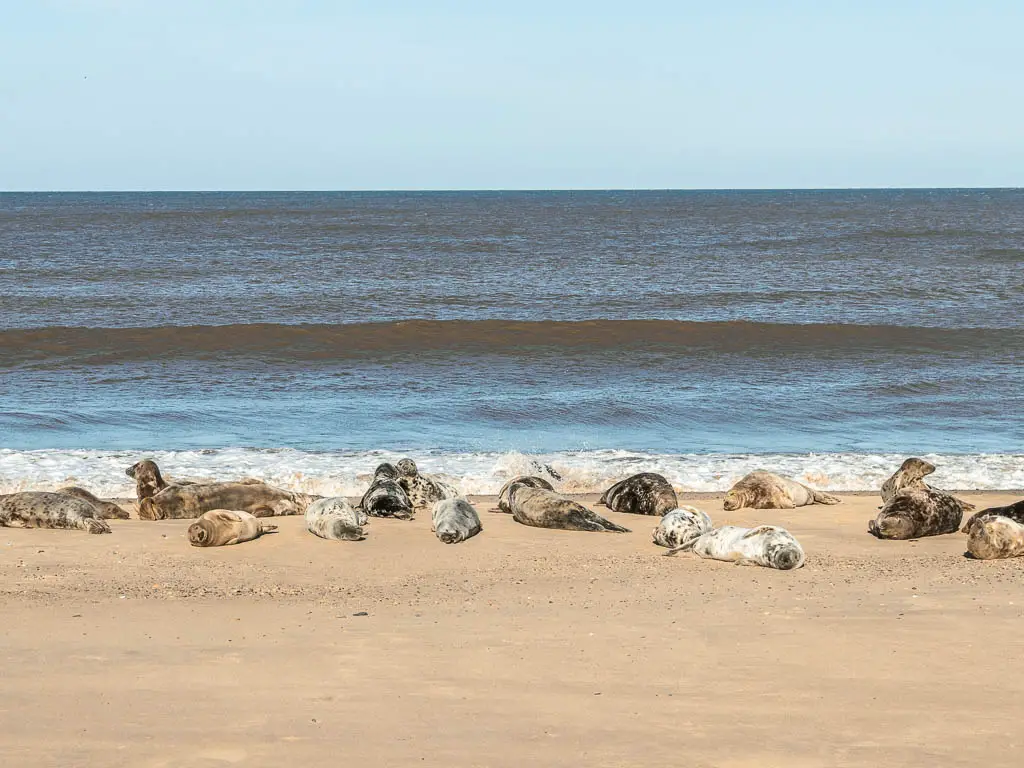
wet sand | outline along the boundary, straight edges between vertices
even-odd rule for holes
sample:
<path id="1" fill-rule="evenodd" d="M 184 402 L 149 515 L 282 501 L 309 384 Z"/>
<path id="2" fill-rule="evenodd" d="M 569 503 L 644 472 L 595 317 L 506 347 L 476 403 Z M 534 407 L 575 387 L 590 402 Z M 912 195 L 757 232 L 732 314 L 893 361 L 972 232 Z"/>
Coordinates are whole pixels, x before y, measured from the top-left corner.
<path id="1" fill-rule="evenodd" d="M 434 539 L 425 513 L 412 522 L 372 520 L 364 543 L 327 542 L 305 532 L 301 518 L 279 518 L 280 532 L 240 546 L 192 549 L 185 538 L 186 521 L 112 521 L 113 536 L 63 531 L 0 529 L 3 682 L 0 697 L 0 764 L 15 766 L 278 766 L 282 765 L 449 766 L 775 766 L 1009 766 L 1021 763 L 1024 680 L 1017 661 L 1024 618 L 1024 560 L 978 562 L 965 559 L 963 534 L 905 542 L 877 541 L 865 532 L 879 498 L 849 495 L 840 506 L 723 513 L 719 497 L 697 503 L 719 524 L 781 523 L 798 536 L 808 554 L 806 568 L 787 573 L 664 554 L 649 541 L 656 519 L 607 514 L 633 534 L 580 533 L 526 528 L 505 515 L 485 514 L 492 501 L 475 499 L 485 531 L 465 544 L 445 545 Z M 1018 493 L 963 493 L 980 508 L 1018 500 Z"/>

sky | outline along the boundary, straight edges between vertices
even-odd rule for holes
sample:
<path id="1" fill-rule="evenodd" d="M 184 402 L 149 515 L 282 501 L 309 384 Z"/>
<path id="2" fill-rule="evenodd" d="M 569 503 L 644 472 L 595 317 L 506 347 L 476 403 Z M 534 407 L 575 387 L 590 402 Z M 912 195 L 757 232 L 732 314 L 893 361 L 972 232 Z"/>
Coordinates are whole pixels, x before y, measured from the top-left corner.
<path id="1" fill-rule="evenodd" d="M 267 0 L 0 0 L 0 190 L 221 190 L 773 188 L 1024 186 L 1023 2 L 874 2 L 635 1 L 457 2 L 446 0 L 347 2 Z"/>

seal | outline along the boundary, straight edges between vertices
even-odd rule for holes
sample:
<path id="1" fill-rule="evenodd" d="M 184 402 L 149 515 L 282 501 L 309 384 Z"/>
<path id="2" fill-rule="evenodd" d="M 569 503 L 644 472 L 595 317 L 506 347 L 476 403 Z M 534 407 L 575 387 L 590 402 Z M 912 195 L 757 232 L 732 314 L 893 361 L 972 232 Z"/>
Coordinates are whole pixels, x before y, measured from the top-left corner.
<path id="1" fill-rule="evenodd" d="M 136 481 L 136 494 L 140 505 L 144 499 L 152 497 L 169 486 L 162 476 L 158 467 L 154 461 L 146 459 L 137 462 L 125 470 L 126 475 Z"/>
<path id="2" fill-rule="evenodd" d="M 542 528 L 587 531 L 602 531 L 628 533 L 630 530 L 606 520 L 591 510 L 576 502 L 550 490 L 531 487 L 521 483 L 514 483 L 508 491 L 509 505 L 514 520 L 524 525 Z"/>
<path id="3" fill-rule="evenodd" d="M 206 512 L 188 528 L 188 537 L 191 544 L 196 547 L 208 547 L 232 545 L 253 540 L 268 532 L 277 530 L 277 525 L 264 523 L 259 519 L 244 511 L 217 509 Z"/>
<path id="4" fill-rule="evenodd" d="M 967 552 L 973 558 L 983 560 L 1001 559 L 1024 556 L 1024 525 L 1012 518 L 1000 515 L 989 515 L 978 519 L 971 525 L 968 537 Z"/>
<path id="5" fill-rule="evenodd" d="M 725 526 L 707 532 L 675 549 L 670 550 L 666 555 L 673 555 L 680 551 L 692 551 L 701 558 L 732 562 L 742 565 L 755 565 L 782 570 L 796 569 L 804 566 L 805 556 L 802 547 L 793 535 L 783 528 L 770 525 L 763 525 L 753 528 L 744 528 L 736 526 Z"/>
<path id="6" fill-rule="evenodd" d="M 76 497 L 84 500 L 92 505 L 97 512 L 97 516 L 101 519 L 130 519 L 130 513 L 115 503 L 100 499 L 85 489 L 77 486 L 68 486 L 56 490 L 57 493 Z"/>
<path id="7" fill-rule="evenodd" d="M 973 525 L 977 522 L 985 518 L 999 516 L 1008 518 L 1024 525 L 1024 499 L 1010 505 L 999 507 L 988 508 L 974 514 L 963 527 L 962 532 L 969 534 Z"/>
<path id="8" fill-rule="evenodd" d="M 662 515 L 678 506 L 675 490 L 664 476 L 654 473 L 639 473 L 618 482 L 605 491 L 597 503 L 603 505 L 616 512 L 646 515 Z"/>
<path id="9" fill-rule="evenodd" d="M 498 496 L 496 512 L 497 511 L 511 515 L 511 510 L 508 497 L 511 486 L 518 483 L 534 488 L 538 488 L 553 491 L 553 486 L 546 480 L 540 477 L 521 475 L 513 478 L 504 484 L 500 490 Z"/>
<path id="10" fill-rule="evenodd" d="M 139 506 L 139 519 L 150 520 L 196 518 L 208 511 L 223 509 L 248 512 L 256 517 L 264 517 L 301 514 L 317 497 L 289 491 L 264 483 L 236 482 L 214 482 L 202 484 L 171 485 L 154 495 L 144 499 Z"/>
<path id="11" fill-rule="evenodd" d="M 405 457 L 394 465 L 399 475 L 398 482 L 406 492 L 414 508 L 428 507 L 438 501 L 445 499 L 452 499 L 459 496 L 459 491 L 452 486 L 432 476 L 420 473 L 414 461 Z"/>
<path id="12" fill-rule="evenodd" d="M 678 548 L 713 529 L 713 524 L 710 517 L 705 512 L 690 506 L 683 506 L 665 513 L 657 527 L 653 530 L 652 537 L 655 544 L 663 547 Z"/>
<path id="13" fill-rule="evenodd" d="M 389 463 L 383 463 L 376 468 L 370 485 L 359 503 L 359 508 L 367 515 L 375 517 L 392 517 L 406 520 L 413 519 L 414 509 L 406 492 L 398 480 L 399 475 L 395 466 Z"/>
<path id="14" fill-rule="evenodd" d="M 305 513 L 305 523 L 308 531 L 321 538 L 342 541 L 359 541 L 365 538 L 362 526 L 368 523 L 367 515 L 361 510 L 354 509 L 343 497 L 330 497 L 315 501 L 308 506 Z"/>
<path id="15" fill-rule="evenodd" d="M 482 525 L 476 509 L 463 497 L 451 499 L 445 499 L 435 502 L 432 514 L 432 529 L 437 537 L 441 542 L 449 544 L 462 542 L 476 535 L 482 531 Z"/>
<path id="16" fill-rule="evenodd" d="M 946 493 L 924 482 L 923 478 L 935 471 L 936 466 L 920 458 L 913 457 L 905 460 L 897 472 L 884 482 L 881 489 L 881 496 L 883 504 L 887 503 L 900 491 L 904 489 L 930 489 Z M 975 509 L 974 505 L 960 500 L 965 512 Z"/>
<path id="17" fill-rule="evenodd" d="M 813 489 L 800 483 L 764 470 L 758 470 L 748 474 L 740 480 L 728 491 L 723 502 L 723 508 L 729 512 L 744 507 L 759 509 L 786 509 L 815 504 L 824 504 L 831 505 L 840 503 L 841 499 Z"/>
<path id="18" fill-rule="evenodd" d="M 112 533 L 108 523 L 100 518 L 96 508 L 84 499 L 62 493 L 40 492 L 21 492 L 12 494 L 0 495 L 0 527 L 48 528 L 55 529 L 80 529 L 93 534 Z"/>
<path id="19" fill-rule="evenodd" d="M 868 522 L 868 531 L 880 539 L 904 540 L 957 532 L 964 513 L 963 502 L 950 494 L 927 487 L 923 488 L 909 488 L 898 491 L 889 502 L 884 505 L 876 518 Z"/>

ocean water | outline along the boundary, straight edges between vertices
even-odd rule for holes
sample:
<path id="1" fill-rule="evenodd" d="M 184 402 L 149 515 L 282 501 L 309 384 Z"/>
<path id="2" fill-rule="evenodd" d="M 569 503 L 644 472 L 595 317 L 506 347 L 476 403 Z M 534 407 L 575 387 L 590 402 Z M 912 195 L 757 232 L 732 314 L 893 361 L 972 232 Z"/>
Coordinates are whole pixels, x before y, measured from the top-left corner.
<path id="1" fill-rule="evenodd" d="M 682 192 L 0 194 L 0 490 L 46 487 L 72 479 L 109 493 L 129 487 L 122 468 L 143 456 L 155 456 L 172 475 L 190 476 L 258 475 L 316 492 L 355 492 L 381 457 L 414 456 L 426 468 L 460 480 L 467 492 L 494 492 L 508 476 L 538 461 L 555 466 L 573 491 L 597 490 L 633 471 L 654 468 L 685 490 L 722 490 L 749 469 L 766 466 L 835 490 L 873 489 L 908 455 L 928 455 L 939 467 L 936 484 L 962 488 L 1024 487 L 1024 190 L 887 190 L 883 191 Z"/>

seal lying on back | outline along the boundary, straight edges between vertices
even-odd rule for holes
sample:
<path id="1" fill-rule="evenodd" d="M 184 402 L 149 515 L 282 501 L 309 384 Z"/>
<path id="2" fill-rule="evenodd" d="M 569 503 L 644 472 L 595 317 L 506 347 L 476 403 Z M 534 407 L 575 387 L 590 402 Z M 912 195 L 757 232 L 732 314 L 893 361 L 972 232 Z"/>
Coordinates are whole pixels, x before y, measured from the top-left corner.
<path id="1" fill-rule="evenodd" d="M 963 502 L 949 494 L 926 487 L 905 489 L 897 492 L 890 501 L 883 506 L 875 519 L 869 521 L 868 531 L 879 538 L 903 540 L 956 532 L 961 522 L 964 510 Z"/>
<path id="2" fill-rule="evenodd" d="M 354 509 L 343 497 L 331 497 L 317 500 L 310 504 L 305 513 L 305 521 L 307 530 L 315 535 L 325 539 L 344 541 L 357 541 L 365 538 L 362 526 L 368 522 L 367 516 L 363 511 Z"/>
<path id="3" fill-rule="evenodd" d="M 92 534 L 111 533 L 110 525 L 100 518 L 96 508 L 84 499 L 61 493 L 39 492 L 23 492 L 0 496 L 0 527 L 80 529 Z"/>
<path id="4" fill-rule="evenodd" d="M 884 482 L 881 489 L 881 496 L 883 503 L 887 503 L 900 491 L 906 489 L 922 489 L 941 490 L 933 488 L 924 482 L 923 477 L 933 473 L 936 469 L 935 465 L 917 457 L 905 460 L 897 472 Z M 960 501 L 965 511 L 973 510 L 975 505 Z"/>
<path id="5" fill-rule="evenodd" d="M 432 514 L 432 529 L 439 540 L 445 543 L 458 543 L 474 536 L 482 531 L 482 525 L 477 510 L 464 498 L 460 497 L 452 499 L 443 499 L 435 503 Z"/>
<path id="6" fill-rule="evenodd" d="M 525 525 L 543 528 L 588 531 L 631 532 L 626 528 L 615 524 L 605 519 L 578 503 L 547 489 L 531 487 L 521 483 L 515 483 L 509 489 L 509 506 L 515 521 Z"/>
<path id="7" fill-rule="evenodd" d="M 746 507 L 758 509 L 789 509 L 818 503 L 830 505 L 841 503 L 838 498 L 811 488 L 793 480 L 762 470 L 758 470 L 748 474 L 736 483 L 726 495 L 723 504 L 725 510 L 730 511 Z"/>
<path id="8" fill-rule="evenodd" d="M 964 526 L 962 531 L 969 534 L 973 525 L 977 522 L 985 518 L 999 516 L 1011 519 L 1021 524 L 1024 524 L 1024 499 L 1013 504 L 1001 507 L 993 507 L 982 510 L 973 515 Z"/>
<path id="9" fill-rule="evenodd" d="M 375 470 L 372 482 L 360 501 L 359 508 L 367 515 L 377 517 L 391 517 L 408 520 L 413 517 L 414 509 L 406 492 L 398 481 L 398 472 L 394 465 L 387 463 L 383 463 Z"/>
<path id="10" fill-rule="evenodd" d="M 96 511 L 99 518 L 104 519 L 130 519 L 129 512 L 118 505 L 118 504 L 100 499 L 85 489 L 77 486 L 69 486 L 58 489 L 57 493 L 76 497 L 84 500 L 92 505 Z"/>
<path id="11" fill-rule="evenodd" d="M 699 536 L 713 529 L 713 524 L 710 518 L 706 513 L 691 506 L 683 506 L 665 513 L 659 524 L 653 531 L 652 537 L 655 544 L 666 547 L 677 548 L 695 539 Z"/>
<path id="12" fill-rule="evenodd" d="M 255 539 L 267 532 L 276 531 L 278 526 L 265 523 L 247 512 L 221 509 L 206 511 L 196 522 L 191 524 L 188 530 L 188 538 L 193 547 L 207 547 L 231 545 L 241 543 Z"/>
<path id="13" fill-rule="evenodd" d="M 406 492 L 413 507 L 417 508 L 430 506 L 443 499 L 452 499 L 459 496 L 458 490 L 446 483 L 434 477 L 420 473 L 413 459 L 406 458 L 399 461 L 395 466 L 398 473 L 398 482 Z"/>
<path id="14" fill-rule="evenodd" d="M 504 513 L 511 514 L 511 509 L 509 503 L 509 490 L 513 484 L 522 484 L 534 488 L 538 488 L 553 491 L 553 486 L 545 479 L 535 476 L 517 476 L 505 483 L 499 491 L 497 503 L 497 510 Z"/>
<path id="15" fill-rule="evenodd" d="M 639 473 L 620 481 L 604 492 L 598 503 L 606 506 L 615 512 L 648 515 L 662 515 L 678 506 L 675 490 L 664 476 L 654 473 Z"/>
<path id="16" fill-rule="evenodd" d="M 666 553 L 671 556 L 680 551 L 692 551 L 702 558 L 733 562 L 743 565 L 755 565 L 783 570 L 795 569 L 803 566 L 805 558 L 802 547 L 792 534 L 779 526 L 763 525 L 755 528 L 745 528 L 734 526 L 724 526 L 705 533 L 681 546 Z"/>
<path id="17" fill-rule="evenodd" d="M 990 515 L 977 519 L 970 525 L 967 548 L 968 553 L 975 558 L 983 560 L 1000 559 L 1024 556 L 1024 526 L 1017 520 L 999 515 Z"/>
<path id="18" fill-rule="evenodd" d="M 139 505 L 139 519 L 149 520 L 196 518 L 208 511 L 223 509 L 243 511 L 258 517 L 301 514 L 317 497 L 289 491 L 264 483 L 216 482 L 212 483 L 169 486 L 155 495 L 144 499 Z"/>

